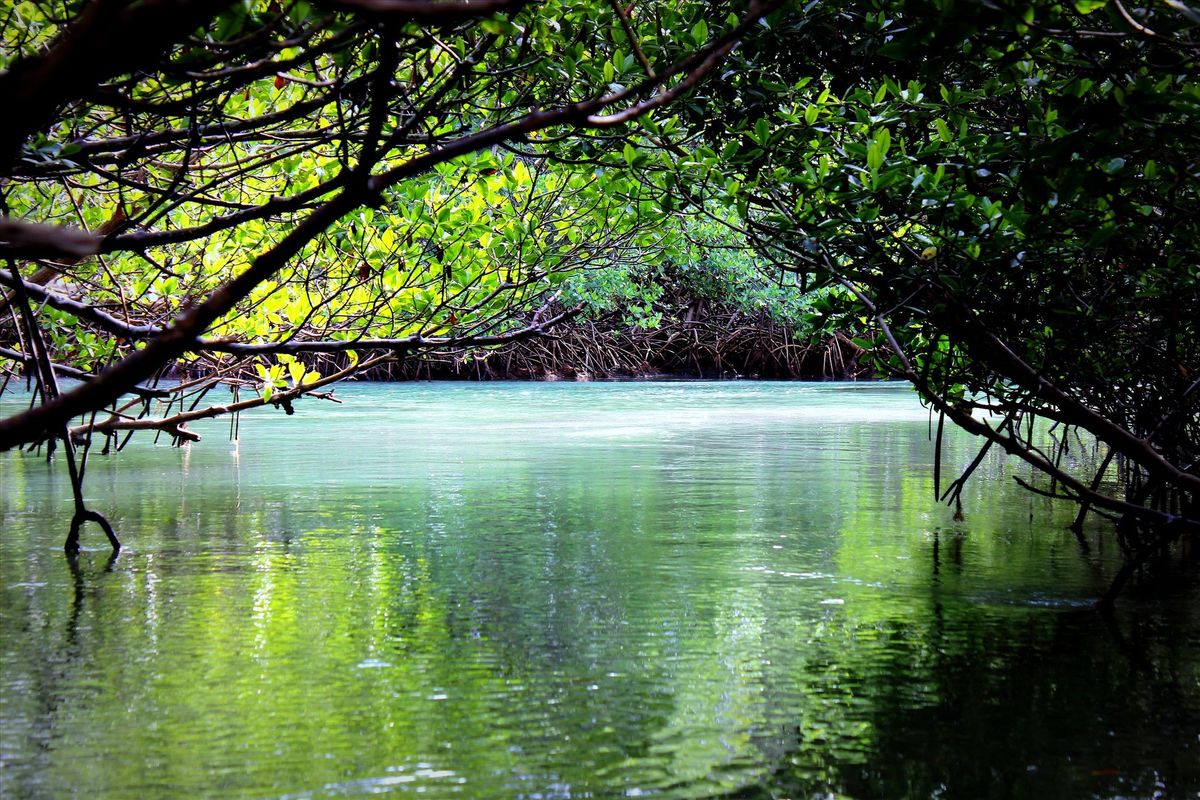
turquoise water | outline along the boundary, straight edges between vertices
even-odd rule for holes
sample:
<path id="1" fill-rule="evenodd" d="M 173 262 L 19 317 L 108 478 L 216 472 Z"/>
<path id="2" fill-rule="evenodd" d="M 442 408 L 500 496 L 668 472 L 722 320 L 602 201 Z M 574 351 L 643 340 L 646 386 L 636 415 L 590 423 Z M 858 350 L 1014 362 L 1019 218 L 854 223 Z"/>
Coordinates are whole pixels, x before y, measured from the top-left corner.
<path id="1" fill-rule="evenodd" d="M 91 456 L 86 496 L 113 521 L 127 547 L 111 562 L 100 530 L 88 528 L 76 567 L 61 555 L 71 507 L 63 467 L 30 454 L 0 453 L 0 794 L 5 798 L 315 798 L 417 793 L 434 797 L 1200 797 L 1200 624 L 1195 587 L 1154 571 L 1142 580 L 1111 625 L 1087 609 L 1113 573 L 1115 554 L 1094 528 L 1086 552 L 1065 528 L 1072 513 L 1013 485 L 1025 468 L 990 459 L 966 492 L 963 521 L 933 501 L 928 415 L 905 388 L 896 385 L 723 383 L 359 385 L 338 388 L 341 405 L 306 399 L 291 418 L 277 411 L 243 417 L 236 445 L 224 420 L 195 426 L 204 441 L 181 450 L 142 436 L 119 456 Z M 949 458 L 965 466 L 975 443 L 952 435 Z"/>

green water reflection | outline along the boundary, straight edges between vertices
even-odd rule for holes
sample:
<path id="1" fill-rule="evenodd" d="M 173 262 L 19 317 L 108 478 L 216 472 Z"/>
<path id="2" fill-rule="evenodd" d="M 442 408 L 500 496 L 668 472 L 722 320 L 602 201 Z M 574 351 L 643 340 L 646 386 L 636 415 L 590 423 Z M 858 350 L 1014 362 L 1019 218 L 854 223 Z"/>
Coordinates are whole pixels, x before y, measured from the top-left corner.
<path id="1" fill-rule="evenodd" d="M 128 549 L 110 564 L 98 530 L 74 571 L 59 552 L 69 513 L 69 486 L 32 454 L 0 454 L 0 795 L 6 797 L 339 797 L 414 792 L 437 797 L 810 797 L 1196 797 L 1200 787 L 1200 626 L 1193 587 L 1157 587 L 1154 601 L 1131 598 L 1114 632 L 1086 608 L 1114 567 L 1095 535 L 1086 554 L 1065 528 L 1070 512 L 1012 487 L 1013 467 L 989 461 L 967 495 L 964 522 L 933 502 L 927 414 L 895 385 L 702 384 L 353 386 L 338 390 L 344 405 L 301 403 L 294 418 L 268 414 L 243 419 L 239 446 L 227 442 L 228 423 L 209 424 L 201 444 L 182 451 L 142 441 L 117 457 L 93 457 L 87 493 L 123 534 Z M 970 461 L 972 442 L 955 438 L 950 447 L 959 463 Z"/>

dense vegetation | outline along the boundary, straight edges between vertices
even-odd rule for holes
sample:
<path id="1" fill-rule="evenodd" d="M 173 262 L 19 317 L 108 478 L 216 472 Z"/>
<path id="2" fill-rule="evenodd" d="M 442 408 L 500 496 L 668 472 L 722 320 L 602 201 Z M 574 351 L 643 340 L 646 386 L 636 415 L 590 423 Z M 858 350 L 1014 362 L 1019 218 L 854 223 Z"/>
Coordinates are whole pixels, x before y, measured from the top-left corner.
<path id="1" fill-rule="evenodd" d="M 630 179 L 632 120 L 679 98 L 715 69 L 760 12 L 741 17 L 715 5 L 666 3 L 639 9 L 636 21 L 616 3 L 425 2 L 355 0 L 329 3 L 18 4 L 8 10 L 1 98 L 22 112 L 0 137 L 0 168 L 5 176 L 3 248 L 10 264 L 0 274 L 23 318 L 5 355 L 36 367 L 41 405 L 0 423 L 0 447 L 61 438 L 76 486 L 83 471 L 71 452 L 74 439 L 154 427 L 186 441 L 189 420 L 271 404 L 286 410 L 301 396 L 419 348 L 501 341 L 540 332 L 563 314 L 539 314 L 522 330 L 506 330 L 509 318 L 538 302 L 573 269 L 651 258 L 663 244 L 652 226 L 662 185 Z M 166 393 L 138 385 L 180 362 L 204 375 Z M 68 360 L 75 378 L 101 366 L 96 377 L 60 393 L 54 359 Z M 345 361 L 323 370 L 307 367 L 298 354 L 341 354 Z M 67 549 L 75 549 L 81 522 L 102 517 L 85 509 L 77 487 L 77 512 Z M 203 393 L 219 385 L 233 387 L 234 401 L 204 406 Z M 587 169 L 562 169 L 549 159 L 573 154 Z M 153 401 L 166 397 L 167 413 L 152 413 Z M 44 267 L 27 276 L 19 260 Z M 69 431 L 73 417 L 93 415 Z M 134 388 L 132 405 L 118 400 Z"/>
<path id="2" fill-rule="evenodd" d="M 372 0 L 157 5 L 18 2 L 4 21 L 4 106 L 23 109 L 0 136 L 6 302 L 5 358 L 35 375 L 41 403 L 0 424 L 0 448 L 60 440 L 76 475 L 71 443 L 155 428 L 187 441 L 189 420 L 324 395 L 328 385 L 432 349 L 455 352 L 536 337 L 576 314 L 614 315 L 636 330 L 670 330 L 691 295 L 783 324 L 803 347 L 834 340 L 874 354 L 874 370 L 909 380 L 939 416 L 1030 463 L 1048 479 L 1032 488 L 1115 518 L 1130 571 L 1197 525 L 1200 490 L 1200 270 L 1196 262 L 1200 14 L 1182 3 L 1132 9 L 1118 0 L 1013 5 L 913 2 L 757 4 Z M 955 503 L 978 458 L 945 487 L 937 469 L 938 496 Z M 1104 444 L 1100 463 L 1077 457 L 1078 431 Z M 192 376 L 176 388 L 145 385 L 172 368 Z M 77 491 L 77 525 L 91 518 Z M 85 380 L 61 392 L 59 374 Z"/>
<path id="3" fill-rule="evenodd" d="M 676 220 L 679 227 L 660 226 L 676 246 L 664 250 L 655 263 L 628 262 L 576 272 L 562 283 L 555 304 L 580 313 L 555 325 L 552 333 L 485 348 L 441 348 L 418 353 L 366 375 L 390 379 L 621 379 L 669 376 L 682 378 L 851 379 L 875 374 L 865 354 L 869 341 L 853 341 L 847 331 L 855 324 L 844 316 L 846 291 L 835 287 L 805 291 L 800 276 L 775 270 L 726 225 L 692 216 Z"/>
<path id="4" fill-rule="evenodd" d="M 733 85 L 734 102 L 751 97 L 739 114 L 743 149 L 694 159 L 700 175 L 736 164 L 743 214 L 765 252 L 775 252 L 783 265 L 852 290 L 875 327 L 881 366 L 911 381 L 943 420 L 948 419 L 1034 466 L 1051 480 L 1033 489 L 1115 516 L 1129 565 L 1113 586 L 1116 592 L 1132 569 L 1195 526 L 1200 515 L 1200 269 L 1197 265 L 1200 86 L 1196 79 L 1198 13 L 1184 5 L 1128 10 L 1120 1 L 1012 6 L 907 3 L 848 12 L 787 15 L 737 74 L 751 85 L 791 87 L 760 100 Z M 1086 431 L 1110 448 L 1099 464 L 1079 463 L 1070 431 Z M 801 62 L 838 66 L 819 76 L 795 66 L 794 41 L 814 48 Z M 1120 488 L 1103 482 L 1114 456 L 1127 479 Z M 939 493 L 954 501 L 973 466 Z M 1064 434 L 1042 448 L 1040 419 Z"/>

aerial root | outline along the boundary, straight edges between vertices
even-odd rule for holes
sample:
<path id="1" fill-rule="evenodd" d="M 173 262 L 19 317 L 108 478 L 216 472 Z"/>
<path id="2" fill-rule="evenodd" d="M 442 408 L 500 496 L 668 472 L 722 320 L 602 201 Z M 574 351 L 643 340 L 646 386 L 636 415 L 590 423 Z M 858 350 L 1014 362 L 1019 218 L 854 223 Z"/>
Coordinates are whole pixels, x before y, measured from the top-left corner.
<path id="1" fill-rule="evenodd" d="M 100 526 L 108 538 L 114 555 L 120 552 L 121 546 L 113 528 L 107 519 L 99 512 L 87 509 L 80 509 L 73 516 L 69 533 L 63 550 L 70 556 L 76 555 L 79 551 L 80 532 L 83 524 L 89 521 L 94 522 Z"/>

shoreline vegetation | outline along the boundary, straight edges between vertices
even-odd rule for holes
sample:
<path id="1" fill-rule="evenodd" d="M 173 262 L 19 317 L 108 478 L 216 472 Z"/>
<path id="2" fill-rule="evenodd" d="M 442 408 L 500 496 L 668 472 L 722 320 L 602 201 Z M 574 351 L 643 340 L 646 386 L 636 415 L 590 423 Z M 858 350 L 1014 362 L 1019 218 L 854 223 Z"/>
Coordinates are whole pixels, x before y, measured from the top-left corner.
<path id="1" fill-rule="evenodd" d="M 418 354 L 364 373 L 362 379 L 383 381 L 458 380 L 606 381 L 663 379 L 858 380 L 876 378 L 864 351 L 840 330 L 820 340 L 805 339 L 791 327 L 762 314 L 747 314 L 726 306 L 698 301 L 683 315 L 651 328 L 623 324 L 619 317 L 611 314 L 594 320 L 572 320 L 559 324 L 550 335 L 510 343 L 494 349 L 441 351 Z"/>

